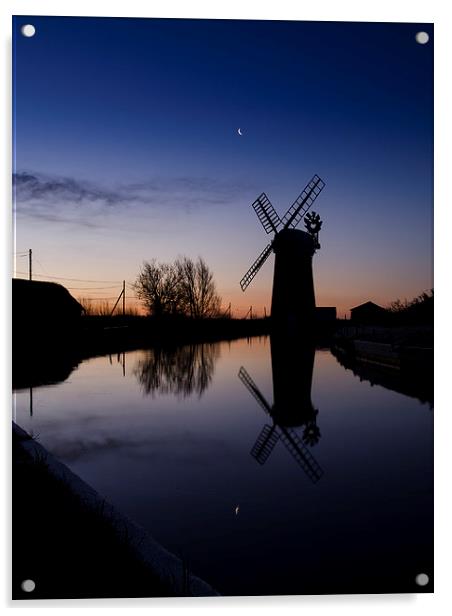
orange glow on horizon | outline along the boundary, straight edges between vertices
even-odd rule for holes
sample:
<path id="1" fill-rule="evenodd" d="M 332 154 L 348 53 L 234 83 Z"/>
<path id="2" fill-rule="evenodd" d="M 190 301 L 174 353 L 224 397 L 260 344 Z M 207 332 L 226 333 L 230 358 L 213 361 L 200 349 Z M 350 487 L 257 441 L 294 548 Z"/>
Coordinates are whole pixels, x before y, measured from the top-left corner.
<path id="1" fill-rule="evenodd" d="M 120 281 L 107 287 L 103 286 L 89 288 L 80 285 L 87 284 L 105 284 L 114 283 L 106 272 L 84 274 L 71 271 L 66 279 L 39 273 L 34 274 L 33 279 L 59 283 L 66 287 L 73 297 L 82 304 L 88 304 L 95 311 L 101 310 L 105 313 L 111 311 L 122 290 L 122 285 Z M 385 307 L 397 299 L 412 299 L 423 291 L 430 289 L 428 285 L 424 288 L 418 288 L 413 285 L 412 293 L 400 295 L 392 295 L 382 290 L 370 293 L 363 289 L 346 288 L 341 298 L 338 294 L 321 287 L 316 290 L 316 303 L 318 307 L 337 307 L 337 318 L 350 318 L 350 309 L 369 300 Z M 267 290 L 261 287 L 255 289 L 251 287 L 244 294 L 237 283 L 237 290 L 232 289 L 228 284 L 223 293 L 220 284 L 216 284 L 222 300 L 222 312 L 227 314 L 231 304 L 231 313 L 233 318 L 243 318 L 248 315 L 251 307 L 253 316 L 259 318 L 270 315 L 271 305 L 271 280 Z M 142 315 L 147 313 L 142 301 L 137 298 L 132 287 L 132 281 L 126 281 L 126 310 Z M 116 308 L 115 313 L 120 313 L 122 309 L 122 299 Z M 17 272 L 16 277 L 23 278 L 28 278 L 25 273 Z M 105 279 L 105 283 L 90 282 Z M 74 282 L 86 280 L 89 282 Z"/>

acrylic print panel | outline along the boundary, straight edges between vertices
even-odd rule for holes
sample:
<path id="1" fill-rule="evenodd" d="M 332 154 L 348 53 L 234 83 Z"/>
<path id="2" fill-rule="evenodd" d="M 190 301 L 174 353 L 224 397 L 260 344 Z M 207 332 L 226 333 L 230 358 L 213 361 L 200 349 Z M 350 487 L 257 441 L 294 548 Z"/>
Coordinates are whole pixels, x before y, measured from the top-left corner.
<path id="1" fill-rule="evenodd" d="M 20 17 L 13 20 L 15 269 L 13 283 L 13 595 L 15 599 L 159 596 L 433 592 L 433 472 L 432 91 L 433 26 L 429 24 Z"/>

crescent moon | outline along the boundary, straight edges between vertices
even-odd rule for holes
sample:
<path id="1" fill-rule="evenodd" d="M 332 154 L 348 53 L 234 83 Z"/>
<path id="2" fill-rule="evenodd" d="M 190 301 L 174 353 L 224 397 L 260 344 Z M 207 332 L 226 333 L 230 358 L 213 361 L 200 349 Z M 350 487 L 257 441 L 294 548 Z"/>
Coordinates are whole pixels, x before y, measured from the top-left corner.
<path id="1" fill-rule="evenodd" d="M 241 128 L 238 128 L 238 131 L 237 131 L 240 136 L 244 135 L 243 134 Z"/>

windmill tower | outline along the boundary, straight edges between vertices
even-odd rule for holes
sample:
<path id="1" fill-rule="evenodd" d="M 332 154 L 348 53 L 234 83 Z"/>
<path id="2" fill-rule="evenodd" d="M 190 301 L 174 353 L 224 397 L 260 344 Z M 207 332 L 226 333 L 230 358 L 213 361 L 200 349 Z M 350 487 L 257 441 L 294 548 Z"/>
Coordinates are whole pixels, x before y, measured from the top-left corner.
<path id="1" fill-rule="evenodd" d="M 274 238 L 265 248 L 249 269 L 240 282 L 241 289 L 245 291 L 271 253 L 275 252 L 275 258 L 271 313 L 273 322 L 279 327 L 290 330 L 299 329 L 301 325 L 311 322 L 315 315 L 315 298 L 312 268 L 312 258 L 315 251 L 320 248 L 318 241 L 318 233 L 322 225 L 320 217 L 313 212 L 306 214 L 326 184 L 315 174 L 281 220 L 266 194 L 262 193 L 252 205 L 266 233 L 275 233 Z M 296 230 L 296 226 L 304 218 L 307 231 Z"/>

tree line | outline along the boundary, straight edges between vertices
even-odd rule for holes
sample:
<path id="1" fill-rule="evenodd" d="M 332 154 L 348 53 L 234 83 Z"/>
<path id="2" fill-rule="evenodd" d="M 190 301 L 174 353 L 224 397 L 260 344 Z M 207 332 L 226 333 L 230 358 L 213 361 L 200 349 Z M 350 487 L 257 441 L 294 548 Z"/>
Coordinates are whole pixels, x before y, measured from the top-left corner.
<path id="1" fill-rule="evenodd" d="M 144 262 L 134 285 L 137 296 L 144 304 L 149 314 L 155 317 L 159 317 L 171 315 L 179 315 L 195 319 L 216 317 L 220 315 L 221 298 L 217 292 L 213 274 L 203 259 L 199 257 L 196 261 L 184 256 L 171 263 L 164 263 L 153 260 Z"/>
<path id="2" fill-rule="evenodd" d="M 429 291 L 425 291 L 410 301 L 398 299 L 390 304 L 388 308 L 392 321 L 396 323 L 419 324 L 432 324 L 434 319 L 434 290 L 430 289 Z"/>

